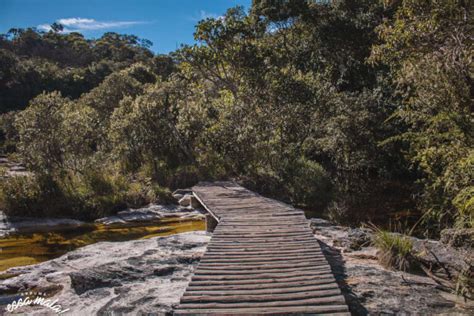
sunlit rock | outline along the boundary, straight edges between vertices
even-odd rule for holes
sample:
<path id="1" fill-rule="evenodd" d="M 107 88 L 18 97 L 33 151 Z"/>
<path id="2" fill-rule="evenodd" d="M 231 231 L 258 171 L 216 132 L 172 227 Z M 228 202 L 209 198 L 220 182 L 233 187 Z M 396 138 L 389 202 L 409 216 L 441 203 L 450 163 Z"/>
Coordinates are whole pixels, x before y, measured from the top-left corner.
<path id="1" fill-rule="evenodd" d="M 59 258 L 35 265 L 8 269 L 7 274 L 14 276 L 0 282 L 0 298 L 20 292 L 30 290 L 46 292 L 65 308 L 69 308 L 73 315 L 118 314 L 146 314 L 150 313 L 163 314 L 171 311 L 178 302 L 187 285 L 193 270 L 204 252 L 210 236 L 203 232 L 191 232 L 171 236 L 121 242 L 101 242 L 80 248 Z M 28 306 L 17 310 L 30 315 L 43 315 L 47 311 L 42 307 Z"/>

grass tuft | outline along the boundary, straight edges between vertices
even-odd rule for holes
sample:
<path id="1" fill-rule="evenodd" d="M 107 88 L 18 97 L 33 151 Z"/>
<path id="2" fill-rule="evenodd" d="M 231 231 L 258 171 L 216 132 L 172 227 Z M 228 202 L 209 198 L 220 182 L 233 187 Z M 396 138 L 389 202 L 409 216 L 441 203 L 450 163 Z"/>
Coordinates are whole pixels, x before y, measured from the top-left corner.
<path id="1" fill-rule="evenodd" d="M 407 271 L 410 270 L 412 265 L 411 254 L 413 247 L 412 243 L 408 236 L 396 233 L 392 233 L 381 229 L 372 224 L 371 228 L 374 230 L 374 234 L 372 242 L 375 247 L 378 248 L 379 252 L 378 258 L 380 263 L 386 268 L 395 269 L 403 271 Z"/>

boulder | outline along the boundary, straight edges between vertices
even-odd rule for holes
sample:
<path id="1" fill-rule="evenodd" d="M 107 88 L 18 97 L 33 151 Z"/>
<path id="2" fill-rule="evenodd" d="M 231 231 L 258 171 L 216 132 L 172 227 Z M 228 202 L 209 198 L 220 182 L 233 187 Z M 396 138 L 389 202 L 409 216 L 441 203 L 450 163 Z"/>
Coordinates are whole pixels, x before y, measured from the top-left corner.
<path id="1" fill-rule="evenodd" d="M 46 231 L 50 232 L 83 227 L 85 227 L 89 224 L 78 220 L 63 218 L 40 218 L 18 217 L 7 217 L 4 213 L 0 211 L 0 236 L 4 236 L 8 235 L 12 233 L 28 233 Z"/>
<path id="2" fill-rule="evenodd" d="M 176 189 L 172 194 L 172 195 L 175 199 L 179 201 L 182 198 L 186 195 L 192 194 L 192 190 L 188 189 Z"/>
<path id="3" fill-rule="evenodd" d="M 200 202 L 194 196 L 190 194 L 186 194 L 178 202 L 180 206 L 189 207 L 195 209 L 200 207 Z"/>
<path id="4" fill-rule="evenodd" d="M 182 197 L 178 202 L 179 205 L 185 207 L 187 207 L 191 205 L 191 197 L 193 196 L 189 195 L 186 195 Z"/>

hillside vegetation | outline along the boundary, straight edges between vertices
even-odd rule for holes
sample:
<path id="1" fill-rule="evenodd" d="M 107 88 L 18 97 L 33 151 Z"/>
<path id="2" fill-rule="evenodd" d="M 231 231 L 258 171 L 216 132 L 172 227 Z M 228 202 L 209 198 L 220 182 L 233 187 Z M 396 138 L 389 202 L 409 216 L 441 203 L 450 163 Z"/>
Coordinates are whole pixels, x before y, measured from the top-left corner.
<path id="1" fill-rule="evenodd" d="M 335 221 L 353 224 L 369 220 L 387 220 L 396 212 L 411 211 L 423 232 L 435 236 L 445 227 L 473 228 L 474 190 L 472 46 L 472 9 L 467 1 L 369 0 L 312 1 L 298 0 L 285 1 L 255 0 L 247 13 L 240 7 L 229 9 L 222 18 L 209 18 L 198 22 L 195 32 L 196 45 L 185 45 L 169 55 L 154 55 L 148 48 L 150 43 L 133 36 L 108 33 L 96 40 L 89 40 L 77 33 L 64 34 L 56 23 L 47 33 L 31 29 L 14 29 L 0 38 L 0 95 L 3 150 L 24 160 L 35 176 L 9 178 L 1 184 L 1 207 L 8 215 L 95 217 L 112 213 L 127 205 L 138 205 L 167 198 L 170 189 L 189 186 L 200 180 L 238 178 L 250 189 L 322 212 Z"/>

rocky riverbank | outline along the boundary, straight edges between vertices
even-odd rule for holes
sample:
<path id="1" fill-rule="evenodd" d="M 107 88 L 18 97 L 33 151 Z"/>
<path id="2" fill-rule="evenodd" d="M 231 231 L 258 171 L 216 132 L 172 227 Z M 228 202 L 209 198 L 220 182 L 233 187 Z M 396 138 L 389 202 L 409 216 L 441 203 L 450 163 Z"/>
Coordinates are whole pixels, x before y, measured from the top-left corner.
<path id="1" fill-rule="evenodd" d="M 353 314 L 360 315 L 370 314 L 377 315 L 435 315 L 439 314 L 448 315 L 474 315 L 474 305 L 472 300 L 461 298 L 453 294 L 443 285 L 442 281 L 437 282 L 423 273 L 411 273 L 389 270 L 378 264 L 378 250 L 371 245 L 372 232 L 368 229 L 351 228 L 333 225 L 325 220 L 312 219 L 311 226 L 329 262 Z M 432 268 L 433 273 L 450 273 L 454 275 L 457 271 L 467 268 L 472 271 L 473 256 L 472 249 L 460 248 L 454 248 L 434 240 L 426 240 L 411 238 L 416 258 Z"/>
<path id="2" fill-rule="evenodd" d="M 201 230 L 205 230 L 204 217 L 199 210 L 175 205 L 150 205 L 144 208 L 124 210 L 115 215 L 99 219 L 94 222 L 84 222 L 72 219 L 50 218 L 3 218 L 0 222 L 0 272 L 12 267 L 34 264 L 57 258 L 77 248 L 92 244 L 97 242 L 108 241 L 120 242 L 137 239 L 173 235 L 178 233 Z"/>
<path id="3" fill-rule="evenodd" d="M 159 315 L 172 312 L 185 289 L 194 269 L 211 236 L 203 232 L 192 232 L 165 237 L 119 242 L 101 242 L 80 248 L 56 259 L 32 266 L 13 268 L 7 271 L 8 275 L 15 276 L 1 282 L 0 293 L 4 304 L 19 292 L 31 291 L 44 293 L 75 313 L 84 315 L 95 314 L 138 314 Z M 442 286 L 426 276 L 385 269 L 377 262 L 377 250 L 370 246 L 370 231 L 335 226 L 323 220 L 313 219 L 312 226 L 315 234 L 330 264 L 354 315 L 377 314 L 406 314 L 428 315 L 439 314 L 471 315 L 474 311 L 471 301 L 465 301 L 443 290 Z M 23 307 L 16 311 L 31 314 L 44 314 L 44 307 Z M 444 246 L 434 241 L 421 241 L 433 245 L 433 249 L 442 249 Z"/>
<path id="4" fill-rule="evenodd" d="M 172 217 L 178 217 L 182 219 L 203 219 L 202 211 L 199 208 L 185 207 L 178 205 L 164 205 L 152 204 L 145 207 L 137 209 L 127 209 L 119 212 L 115 215 L 102 218 L 96 220 L 95 224 L 112 225 L 122 225 L 120 226 L 135 225 L 138 223 L 148 223 L 146 224 L 158 223 L 164 219 Z M 89 226 L 94 223 L 89 223 L 77 220 L 64 218 L 37 218 L 15 217 L 7 217 L 0 211 L 0 238 L 15 233 L 27 233 L 47 231 L 49 232 L 80 228 L 85 226 Z"/>
<path id="5" fill-rule="evenodd" d="M 170 311 L 178 302 L 211 236 L 203 232 L 191 232 L 172 236 L 122 242 L 101 242 L 77 249 L 59 258 L 36 265 L 9 269 L 6 273 L 18 276 L 2 281 L 0 288 L 3 305 L 17 293 L 27 291 L 39 292 L 55 299 L 65 308 L 69 308 L 75 315 L 88 315 L 109 313 L 126 314 L 162 314 Z M 21 307 L 17 312 L 32 315 L 43 315 L 47 310 L 43 307 Z"/>

